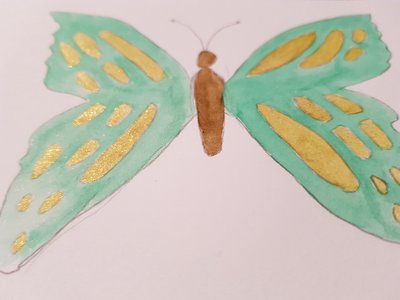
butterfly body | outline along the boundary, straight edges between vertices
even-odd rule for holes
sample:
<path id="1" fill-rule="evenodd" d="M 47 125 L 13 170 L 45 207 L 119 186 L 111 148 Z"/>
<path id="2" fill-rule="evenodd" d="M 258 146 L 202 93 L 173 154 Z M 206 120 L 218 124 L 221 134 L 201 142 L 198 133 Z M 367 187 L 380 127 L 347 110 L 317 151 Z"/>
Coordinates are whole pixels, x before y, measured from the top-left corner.
<path id="1" fill-rule="evenodd" d="M 198 118 L 198 122 L 202 138 L 203 147 L 207 155 L 212 156 L 218 154 L 222 148 L 222 138 L 225 112 L 223 99 L 224 87 L 224 80 L 210 68 L 216 59 L 216 55 L 208 51 L 203 51 L 199 53 L 198 62 L 198 66 L 202 69 L 195 75 L 194 90 L 194 96 L 196 104 Z"/>

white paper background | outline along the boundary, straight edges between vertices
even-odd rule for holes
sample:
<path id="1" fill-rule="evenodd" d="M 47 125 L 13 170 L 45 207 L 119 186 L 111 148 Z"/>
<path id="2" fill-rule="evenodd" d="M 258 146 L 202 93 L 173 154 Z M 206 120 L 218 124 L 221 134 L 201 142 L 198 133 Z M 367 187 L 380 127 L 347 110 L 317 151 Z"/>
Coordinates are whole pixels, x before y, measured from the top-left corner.
<path id="1" fill-rule="evenodd" d="M 137 176 L 115 196 L 88 218 L 55 240 L 33 261 L 15 275 L 0 275 L 0 300 L 129 299 L 157 300 L 266 299 L 399 299 L 400 245 L 386 242 L 367 234 L 337 218 L 323 208 L 282 168 L 271 159 L 236 120 L 227 118 L 223 153 L 211 159 L 203 153 L 195 119 L 157 160 Z M 215 69 L 227 79 L 258 46 L 287 29 L 309 22 L 341 15 L 371 13 L 393 55 L 391 69 L 380 77 L 352 88 L 380 99 L 400 113 L 400 4 L 381 2 L 327 2 L 205 1 L 124 1 L 120 0 L 88 1 L 48 1 L 2 1 L 0 12 L 0 139 L 0 200 L 5 195 L 8 185 L 19 170 L 18 161 L 26 152 L 28 140 L 33 131 L 50 118 L 80 103 L 81 99 L 48 91 L 42 82 L 46 71 L 45 61 L 50 54 L 49 47 L 52 43 L 52 33 L 58 28 L 49 15 L 49 11 L 67 11 L 115 17 L 131 24 L 175 57 L 192 76 L 196 71 L 195 61 L 201 46 L 186 29 L 168 22 L 172 17 L 188 23 L 206 40 L 221 25 L 240 19 L 242 24 L 223 32 L 210 47 L 220 57 Z"/>

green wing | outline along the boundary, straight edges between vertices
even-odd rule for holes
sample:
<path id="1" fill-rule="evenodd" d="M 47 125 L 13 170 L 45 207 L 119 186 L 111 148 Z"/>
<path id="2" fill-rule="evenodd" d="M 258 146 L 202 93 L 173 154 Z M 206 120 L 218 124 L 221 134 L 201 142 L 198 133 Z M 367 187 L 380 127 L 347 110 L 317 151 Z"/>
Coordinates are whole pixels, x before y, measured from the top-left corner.
<path id="1" fill-rule="evenodd" d="M 28 153 L 21 162 L 21 170 L 9 189 L 0 217 L 0 269 L 5 272 L 16 270 L 75 217 L 98 203 L 114 192 L 152 161 L 178 134 L 193 116 L 189 78 L 177 63 L 166 53 L 130 26 L 113 19 L 63 13 L 57 13 L 52 16 L 60 25 L 60 29 L 55 35 L 55 42 L 52 48 L 52 55 L 48 61 L 48 72 L 45 82 L 47 87 L 56 91 L 76 95 L 86 99 L 85 103 L 56 117 L 37 130 L 32 137 Z"/>
<path id="2" fill-rule="evenodd" d="M 270 155 L 296 178 L 314 198 L 337 216 L 368 232 L 390 241 L 400 241 L 400 176 L 399 135 L 390 124 L 398 118 L 392 110 L 375 99 L 344 89 L 348 85 L 363 81 L 383 73 L 389 66 L 388 61 L 390 54 L 380 39 L 380 35 L 368 16 L 352 16 L 332 19 L 303 26 L 279 35 L 256 51 L 227 84 L 225 94 L 225 102 L 228 111 L 243 122 L 251 134 Z"/>

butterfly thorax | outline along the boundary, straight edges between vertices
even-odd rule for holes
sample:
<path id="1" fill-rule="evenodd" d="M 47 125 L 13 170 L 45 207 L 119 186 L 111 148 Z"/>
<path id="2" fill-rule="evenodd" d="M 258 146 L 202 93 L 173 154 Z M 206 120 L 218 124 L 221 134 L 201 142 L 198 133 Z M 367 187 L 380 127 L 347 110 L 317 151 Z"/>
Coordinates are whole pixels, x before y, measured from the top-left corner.
<path id="1" fill-rule="evenodd" d="M 206 153 L 210 156 L 216 155 L 221 151 L 222 145 L 222 140 L 224 121 L 224 104 L 223 100 L 224 84 L 224 80 L 209 67 L 216 62 L 216 55 L 206 50 L 199 53 L 197 65 L 201 68 L 195 77 L 194 89 L 194 93 L 198 117 L 198 122 L 201 134 L 203 146 Z"/>

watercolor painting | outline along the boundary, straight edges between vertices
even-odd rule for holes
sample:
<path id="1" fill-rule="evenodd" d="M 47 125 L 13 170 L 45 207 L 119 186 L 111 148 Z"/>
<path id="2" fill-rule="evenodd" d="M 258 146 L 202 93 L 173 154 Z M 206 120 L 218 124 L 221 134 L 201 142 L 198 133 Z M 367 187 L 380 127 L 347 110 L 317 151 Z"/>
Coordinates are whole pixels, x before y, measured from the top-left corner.
<path id="1" fill-rule="evenodd" d="M 190 123 L 196 123 L 201 141 L 197 145 L 209 159 L 215 159 L 225 151 L 224 136 L 229 129 L 223 127 L 230 117 L 246 130 L 249 136 L 276 165 L 286 171 L 311 199 L 349 228 L 356 228 L 359 235 L 367 235 L 381 243 L 400 242 L 400 183 L 399 134 L 393 123 L 398 120 L 398 114 L 376 95 L 353 86 L 379 77 L 389 70 L 393 53 L 373 15 L 363 13 L 332 16 L 328 18 L 308 18 L 309 21 L 273 34 L 260 47 L 255 49 L 229 77 L 213 68 L 222 58 L 207 45 L 189 25 L 175 21 L 183 31 L 198 38 L 203 45 L 193 63 L 197 70 L 193 75 L 177 61 L 173 53 L 158 45 L 157 38 L 141 32 L 139 24 L 131 25 L 128 21 L 98 13 L 52 12 L 51 16 L 58 27 L 54 34 L 43 80 L 46 88 L 66 97 L 77 97 L 85 101 L 57 115 L 32 132 L 27 153 L 20 161 L 20 171 L 8 188 L 0 213 L 0 271 L 5 274 L 14 273 L 27 264 L 72 223 L 99 207 L 151 165 L 184 134 Z M 234 21 L 231 25 L 217 27 L 210 39 L 230 31 L 238 22 Z M 268 189 L 268 181 L 263 188 Z"/>
<path id="2" fill-rule="evenodd" d="M 400 241 L 400 201 L 397 195 L 400 182 L 400 163 L 397 153 L 400 137 L 390 124 L 397 119 L 397 115 L 375 99 L 345 89 L 346 86 L 378 76 L 388 68 L 390 53 L 380 38 L 380 34 L 369 15 L 340 17 L 309 24 L 285 32 L 262 46 L 250 57 L 226 84 L 211 68 L 218 57 L 206 49 L 199 53 L 198 62 L 199 71 L 194 80 L 194 95 L 204 150 L 210 157 L 221 152 L 224 117 L 224 102 L 228 113 L 238 118 L 266 151 L 298 180 L 316 200 L 336 215 L 366 231 L 391 241 Z M 175 61 L 159 48 L 127 24 L 109 18 L 66 13 L 52 13 L 60 28 L 56 34 L 45 83 L 49 89 L 82 97 L 87 103 L 68 111 L 45 124 L 32 136 L 30 150 L 21 163 L 21 171 L 11 186 L 0 217 L 0 236 L 1 262 L 4 271 L 16 269 L 78 215 L 83 213 L 112 194 L 158 156 L 194 116 L 190 93 L 190 79 Z"/>

